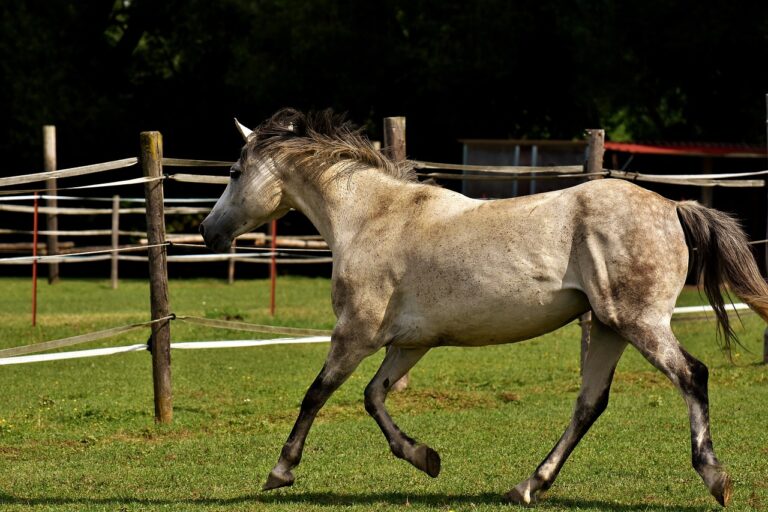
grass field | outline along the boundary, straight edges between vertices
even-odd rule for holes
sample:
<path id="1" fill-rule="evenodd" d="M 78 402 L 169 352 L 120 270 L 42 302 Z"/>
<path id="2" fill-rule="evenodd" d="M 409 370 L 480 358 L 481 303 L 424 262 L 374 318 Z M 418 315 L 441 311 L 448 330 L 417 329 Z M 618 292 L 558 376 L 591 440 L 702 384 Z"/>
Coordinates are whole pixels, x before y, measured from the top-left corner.
<path id="1" fill-rule="evenodd" d="M 522 344 L 474 349 L 441 348 L 431 352 L 414 370 L 410 390 L 389 397 L 389 410 L 406 433 L 435 447 L 444 459 L 441 476 L 433 480 L 391 455 L 381 433 L 362 407 L 362 392 L 381 359 L 381 353 L 371 357 L 331 399 L 312 428 L 294 487 L 265 494 L 259 491 L 290 429 L 302 396 L 324 361 L 327 345 L 286 346 L 173 352 L 175 420 L 170 427 L 153 423 L 150 357 L 144 352 L 98 358 L 0 367 L 0 510 L 155 510 L 188 511 L 237 510 L 510 510 L 500 495 L 529 474 L 552 447 L 567 424 L 578 389 L 579 328 L 571 324 L 557 332 Z M 690 465 L 688 420 L 683 401 L 669 383 L 631 348 L 620 363 L 608 409 L 578 447 L 537 510 L 698 511 L 719 509 Z M 675 330 L 685 347 L 709 366 L 712 427 L 717 452 L 736 482 L 732 510 L 768 510 L 768 368 L 761 365 L 763 323 L 750 314 L 739 332 L 745 348 L 736 348 L 733 364 L 717 349 L 713 321 L 676 322 Z M 66 280 L 54 287 L 41 285 L 39 327 L 29 327 L 29 279 L 0 279 L 0 348 L 53 339 L 147 319 L 149 308 L 146 281 L 124 281 L 116 292 L 103 280 Z M 333 327 L 328 279 L 280 278 L 277 317 L 270 319 L 266 281 L 239 282 L 232 286 L 213 280 L 172 281 L 171 300 L 177 314 L 239 319 L 259 323 L 321 328 Z M 251 338 L 251 334 L 208 329 L 174 322 L 172 335 L 176 341 Z M 148 332 L 141 331 L 80 348 L 145 342 Z M 680 304 L 702 303 L 696 292 L 685 293 Z"/>

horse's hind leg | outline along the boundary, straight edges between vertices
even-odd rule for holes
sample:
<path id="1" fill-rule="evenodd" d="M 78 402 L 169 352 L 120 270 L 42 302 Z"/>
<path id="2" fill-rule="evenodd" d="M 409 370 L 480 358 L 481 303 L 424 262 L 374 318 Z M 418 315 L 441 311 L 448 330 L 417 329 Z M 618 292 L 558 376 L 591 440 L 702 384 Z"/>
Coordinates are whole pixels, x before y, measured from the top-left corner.
<path id="1" fill-rule="evenodd" d="M 692 464 L 720 505 L 724 506 L 731 500 L 732 484 L 730 478 L 720 465 L 714 453 L 709 424 L 708 385 L 708 370 L 706 366 L 688 353 L 680 346 L 669 325 L 656 326 L 634 325 L 621 329 L 643 355 L 658 369 L 665 374 L 680 391 L 688 407 L 691 432 Z"/>
<path id="2" fill-rule="evenodd" d="M 386 438 L 393 454 L 398 457 L 406 460 L 419 469 L 432 477 L 437 477 L 440 471 L 440 457 L 435 451 L 423 444 L 417 443 L 411 438 L 400 430 L 390 417 L 384 405 L 385 400 L 388 393 L 396 382 L 415 365 L 428 350 L 427 348 L 409 349 L 398 347 L 392 347 L 387 353 L 381 366 L 365 390 L 365 408 L 378 424 Z"/>
<path id="3" fill-rule="evenodd" d="M 558 442 L 530 477 L 517 485 L 504 496 L 508 499 L 519 504 L 530 504 L 536 500 L 538 492 L 549 489 L 569 455 L 594 422 L 605 409 L 608 403 L 609 391 L 615 368 L 627 344 L 623 338 L 594 318 L 592 325 L 590 345 L 583 363 L 581 388 L 570 424 Z"/>

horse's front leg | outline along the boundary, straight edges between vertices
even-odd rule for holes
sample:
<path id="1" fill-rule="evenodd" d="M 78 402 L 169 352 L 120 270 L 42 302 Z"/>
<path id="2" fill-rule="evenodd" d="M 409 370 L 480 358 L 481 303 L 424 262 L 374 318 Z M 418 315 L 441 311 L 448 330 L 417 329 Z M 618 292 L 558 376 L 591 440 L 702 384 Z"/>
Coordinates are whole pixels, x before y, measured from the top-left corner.
<path id="1" fill-rule="evenodd" d="M 387 353 L 381 366 L 365 390 L 365 409 L 375 420 L 385 436 L 394 455 L 407 461 L 433 478 L 439 475 L 441 464 L 439 454 L 426 445 L 418 443 L 400 430 L 390 417 L 384 405 L 387 394 L 395 383 L 413 367 L 428 350 L 428 348 L 408 349 L 393 346 Z"/>
<path id="2" fill-rule="evenodd" d="M 267 480 L 263 487 L 264 491 L 294 484 L 294 476 L 291 470 L 300 463 L 306 437 L 317 414 L 334 391 L 340 387 L 357 367 L 362 360 L 374 351 L 365 346 L 352 343 L 334 336 L 328 356 L 322 369 L 307 391 L 301 405 L 300 412 L 292 430 L 282 449 L 281 454 L 277 463 L 268 476 Z"/>

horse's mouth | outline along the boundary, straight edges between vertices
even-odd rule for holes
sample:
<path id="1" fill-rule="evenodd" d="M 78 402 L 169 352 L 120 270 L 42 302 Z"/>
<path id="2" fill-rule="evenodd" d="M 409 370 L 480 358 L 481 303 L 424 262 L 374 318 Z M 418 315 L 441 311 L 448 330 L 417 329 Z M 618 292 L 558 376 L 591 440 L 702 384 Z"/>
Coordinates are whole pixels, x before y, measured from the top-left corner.
<path id="1" fill-rule="evenodd" d="M 204 223 L 202 223 L 199 229 L 204 241 L 205 245 L 214 252 L 221 253 L 229 252 L 232 245 L 232 239 L 224 236 L 220 233 L 211 233 L 211 231 L 205 229 Z"/>

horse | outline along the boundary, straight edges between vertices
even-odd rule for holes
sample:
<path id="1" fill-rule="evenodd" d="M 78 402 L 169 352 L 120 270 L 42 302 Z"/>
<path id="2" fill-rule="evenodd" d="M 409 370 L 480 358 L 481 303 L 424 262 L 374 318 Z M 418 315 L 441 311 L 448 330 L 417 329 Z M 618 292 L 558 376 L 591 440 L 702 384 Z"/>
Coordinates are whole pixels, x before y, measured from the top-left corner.
<path id="1" fill-rule="evenodd" d="M 689 410 L 692 464 L 719 505 L 726 506 L 732 494 L 732 481 L 715 456 L 709 427 L 707 367 L 681 347 L 669 324 L 690 267 L 701 277 L 727 349 L 734 337 L 720 289 L 725 284 L 768 321 L 768 292 L 739 223 L 728 215 L 692 202 L 675 202 L 623 180 L 597 179 L 563 190 L 510 199 L 476 200 L 443 188 L 419 183 L 409 162 L 395 162 L 383 155 L 350 123 L 328 111 L 308 114 L 284 108 L 253 130 L 235 121 L 245 143 L 225 190 L 199 229 L 208 248 L 227 253 L 234 238 L 294 209 L 306 215 L 328 243 L 333 255 L 332 306 L 337 319 L 325 363 L 303 398 L 297 419 L 262 489 L 267 490 L 292 485 L 309 429 L 325 402 L 366 357 L 388 346 L 383 362 L 364 391 L 364 406 L 383 432 L 392 453 L 434 478 L 442 468 L 439 454 L 429 446 L 410 437 L 397 426 L 384 407 L 388 392 L 431 348 L 441 346 L 479 346 L 518 342 L 550 332 L 592 310 L 590 342 L 582 363 L 582 381 L 572 418 L 561 438 L 535 471 L 505 494 L 506 500 L 529 505 L 552 485 L 570 453 L 607 406 L 614 370 L 627 345 L 631 345 L 678 388 Z"/>

